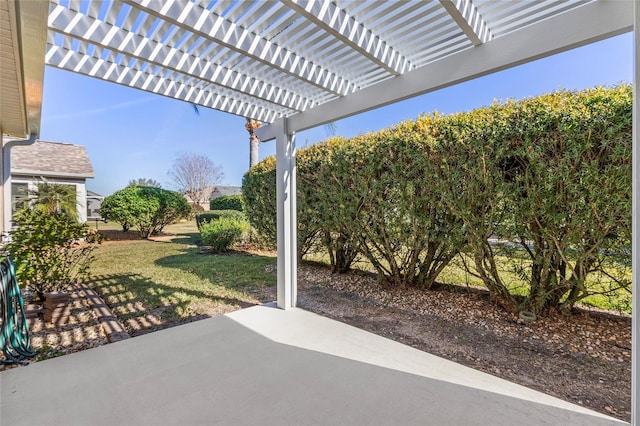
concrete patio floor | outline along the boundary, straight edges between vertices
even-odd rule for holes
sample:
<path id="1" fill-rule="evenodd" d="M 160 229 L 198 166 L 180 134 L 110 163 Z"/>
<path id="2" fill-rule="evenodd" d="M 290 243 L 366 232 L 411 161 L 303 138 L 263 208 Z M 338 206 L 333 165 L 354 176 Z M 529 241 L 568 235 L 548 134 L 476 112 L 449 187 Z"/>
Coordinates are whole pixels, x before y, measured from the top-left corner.
<path id="1" fill-rule="evenodd" d="M 227 315 L 196 322 L 0 373 L 0 425 L 620 425 L 625 423 L 569 403 L 300 309 L 282 311 L 269 304 L 237 311 Z"/>

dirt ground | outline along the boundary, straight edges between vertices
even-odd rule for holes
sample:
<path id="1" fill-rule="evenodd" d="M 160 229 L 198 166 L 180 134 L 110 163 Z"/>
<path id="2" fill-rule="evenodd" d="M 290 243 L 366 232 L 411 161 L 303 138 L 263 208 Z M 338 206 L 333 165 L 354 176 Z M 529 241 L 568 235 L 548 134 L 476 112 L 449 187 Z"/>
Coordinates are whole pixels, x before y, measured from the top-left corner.
<path id="1" fill-rule="evenodd" d="M 303 262 L 298 270 L 299 289 L 298 302 L 299 307 L 334 319 L 465 365 L 595 410 L 626 421 L 630 421 L 631 341 L 631 318 L 593 311 L 579 311 L 570 316 L 557 315 L 526 324 L 499 308 L 482 292 L 457 287 L 443 286 L 430 291 L 384 289 L 371 274 L 352 272 L 343 275 L 333 274 L 325 267 Z M 39 350 L 39 360 L 109 343 L 98 326 L 95 315 L 81 297 L 73 297 L 73 318 L 68 326 L 57 328 L 36 323 L 32 330 L 32 341 Z M 276 300 L 276 289 L 272 287 L 248 292 L 257 303 Z M 164 324 L 163 328 L 197 319 L 193 318 L 170 324 Z M 264 272 L 275 273 L 275 265 L 268 265 Z"/>
<path id="2" fill-rule="evenodd" d="M 493 304 L 485 293 L 457 287 L 443 286 L 432 291 L 385 289 L 369 274 L 351 272 L 344 275 L 333 274 L 324 267 L 311 264 L 304 264 L 299 267 L 299 283 L 298 306 L 302 308 L 386 337 L 413 347 L 598 411 L 630 422 L 631 378 L 631 318 L 599 312 L 582 310 L 570 315 L 559 314 L 527 324 Z"/>

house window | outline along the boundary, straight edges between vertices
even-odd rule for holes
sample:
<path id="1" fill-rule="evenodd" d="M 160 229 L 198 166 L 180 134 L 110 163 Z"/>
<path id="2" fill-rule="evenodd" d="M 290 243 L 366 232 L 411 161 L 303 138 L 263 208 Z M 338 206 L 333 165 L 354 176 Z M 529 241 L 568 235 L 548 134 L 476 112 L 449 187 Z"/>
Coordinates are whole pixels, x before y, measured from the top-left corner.
<path id="1" fill-rule="evenodd" d="M 52 183 L 42 182 L 37 184 L 37 188 L 35 192 L 35 203 L 43 205 L 49 212 L 64 213 L 68 214 L 74 218 L 77 214 L 77 198 L 76 185 L 74 184 Z"/>
<path id="2" fill-rule="evenodd" d="M 11 199 L 12 217 L 21 209 L 27 205 L 28 201 L 28 183 L 11 183 Z"/>

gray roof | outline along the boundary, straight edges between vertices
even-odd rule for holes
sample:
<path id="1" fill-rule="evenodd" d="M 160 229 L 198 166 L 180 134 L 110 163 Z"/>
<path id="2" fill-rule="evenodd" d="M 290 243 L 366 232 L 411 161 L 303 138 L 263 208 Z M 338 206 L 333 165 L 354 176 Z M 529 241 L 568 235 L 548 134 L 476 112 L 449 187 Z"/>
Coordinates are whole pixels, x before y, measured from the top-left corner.
<path id="1" fill-rule="evenodd" d="M 223 196 L 238 195 L 242 194 L 242 188 L 239 186 L 216 186 L 211 196 L 211 198 L 217 198 Z"/>
<path id="2" fill-rule="evenodd" d="M 44 141 L 37 141 L 33 144 L 24 146 L 16 146 L 11 148 L 11 173 L 15 174 L 35 176 L 45 176 L 87 178 L 94 177 L 94 171 L 84 146 L 77 145 L 66 143 L 59 143 Z"/>

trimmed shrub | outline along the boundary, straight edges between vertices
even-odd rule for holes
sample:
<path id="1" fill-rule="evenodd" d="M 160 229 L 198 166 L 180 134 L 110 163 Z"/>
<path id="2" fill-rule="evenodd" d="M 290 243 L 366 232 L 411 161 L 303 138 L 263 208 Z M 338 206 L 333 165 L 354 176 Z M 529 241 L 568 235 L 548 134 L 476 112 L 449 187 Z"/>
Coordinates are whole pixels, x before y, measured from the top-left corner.
<path id="1" fill-rule="evenodd" d="M 143 239 L 162 231 L 165 226 L 187 217 L 191 214 L 191 207 L 185 197 L 176 192 L 154 187 L 140 187 L 135 186 L 125 188 L 105 198 L 101 205 L 100 211 L 103 218 L 121 223 L 124 232 L 130 228 L 137 229 Z"/>
<path id="2" fill-rule="evenodd" d="M 429 127 L 419 122 L 405 122 L 398 126 L 356 139 L 348 149 L 347 161 L 340 169 L 348 172 L 350 162 L 352 170 L 349 177 L 341 176 L 349 185 L 346 197 L 332 202 L 343 204 L 347 202 L 354 218 L 353 229 L 359 239 L 359 249 L 384 279 L 394 286 L 417 286 L 429 288 L 434 284 L 438 275 L 457 253 L 461 241 L 460 222 L 448 210 L 440 192 L 436 166 L 440 162 L 436 142 L 429 132 Z"/>
<path id="3" fill-rule="evenodd" d="M 221 218 L 228 218 L 240 220 L 246 220 L 246 216 L 243 212 L 235 210 L 217 210 L 213 211 L 209 211 L 200 213 L 196 216 L 196 223 L 200 231 L 202 225 L 212 221 L 217 220 Z"/>
<path id="4" fill-rule="evenodd" d="M 243 197 L 240 193 L 239 195 L 222 196 L 210 200 L 210 210 L 214 211 L 217 210 L 234 210 L 242 212 L 244 211 L 244 202 Z"/>
<path id="5" fill-rule="evenodd" d="M 310 249 L 321 243 L 328 255 L 333 272 L 343 273 L 349 270 L 358 253 L 359 239 L 355 229 L 356 210 L 350 207 L 359 205 L 349 185 L 349 180 L 338 177 L 348 175 L 347 169 L 352 166 L 352 159 L 344 157 L 351 141 L 344 138 L 337 137 L 301 150 L 298 154 L 298 197 L 303 201 L 298 203 L 298 217 L 299 227 L 306 231 L 298 235 L 299 247 L 301 239 L 307 240 L 306 245 Z"/>
<path id="6" fill-rule="evenodd" d="M 275 246 L 277 238 L 276 223 L 276 160 L 274 156 L 270 156 L 251 168 L 244 176 L 242 184 L 242 194 L 244 201 L 246 215 L 252 227 L 258 232 L 264 243 L 270 246 Z"/>
<path id="7" fill-rule="evenodd" d="M 440 177 L 448 184 L 447 198 L 452 209 L 464 223 L 473 267 L 468 270 L 481 279 L 496 298 L 510 309 L 526 309 L 541 313 L 553 308 L 570 308 L 579 300 L 592 294 L 609 293 L 621 288 L 630 288 L 630 282 L 624 270 L 631 229 L 631 87 L 622 85 L 614 88 L 596 88 L 579 92 L 563 91 L 521 101 L 497 105 L 450 117 L 439 127 L 441 150 L 445 154 Z M 506 272 L 516 273 L 525 299 L 520 301 L 511 293 L 504 277 Z M 509 259 L 510 271 L 500 270 L 498 257 Z"/>
<path id="8" fill-rule="evenodd" d="M 94 258 L 92 254 L 96 242 L 100 242 L 99 234 L 89 229 L 86 224 L 80 224 L 74 219 L 63 213 L 50 213 L 43 209 L 34 209 L 24 208 L 18 212 L 14 218 L 17 228 L 11 232 L 12 241 L 6 248 L 16 265 L 16 275 L 19 283 L 32 289 L 37 300 L 43 300 L 45 293 L 53 291 L 66 291 L 71 285 L 82 281 L 88 278 L 90 265 Z"/>
<path id="9" fill-rule="evenodd" d="M 268 246 L 275 247 L 277 238 L 276 218 L 277 214 L 276 200 L 276 164 L 275 157 L 269 157 L 250 169 L 243 178 L 243 194 L 245 201 L 245 207 L 248 219 L 264 243 Z M 319 228 L 315 220 L 314 207 L 307 201 L 308 195 L 304 188 L 314 189 L 312 187 L 298 184 L 297 201 L 297 253 L 299 258 L 317 247 L 318 241 Z M 299 154 L 303 157 L 298 159 L 298 175 L 303 177 L 306 163 L 304 159 L 305 150 L 301 150 Z"/>
<path id="10" fill-rule="evenodd" d="M 203 245 L 210 247 L 213 252 L 223 252 L 228 250 L 231 245 L 240 240 L 243 234 L 249 231 L 249 225 L 246 221 L 228 217 L 221 217 L 221 218 L 202 224 L 201 229 L 201 237 Z"/>

